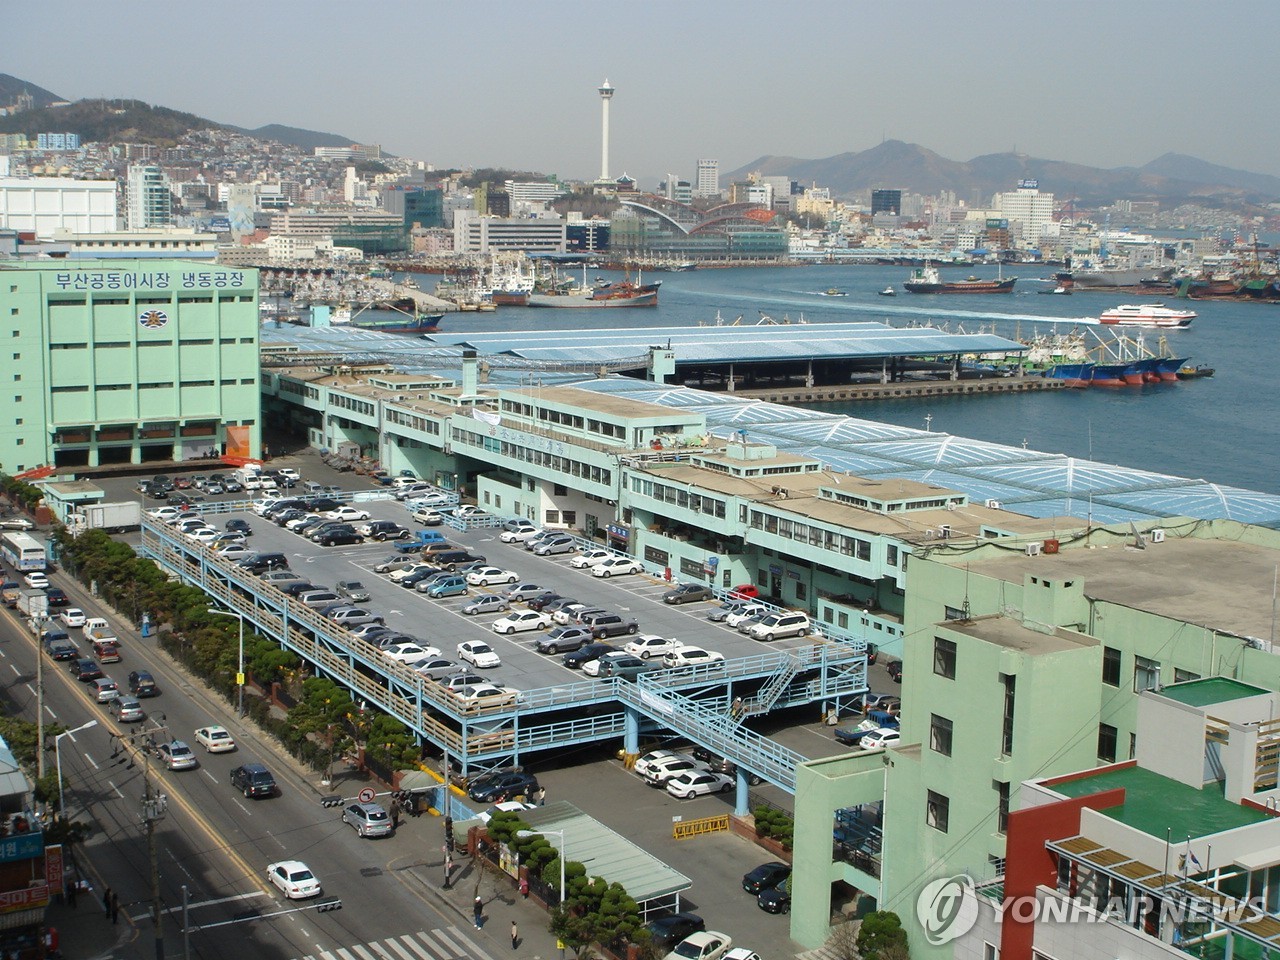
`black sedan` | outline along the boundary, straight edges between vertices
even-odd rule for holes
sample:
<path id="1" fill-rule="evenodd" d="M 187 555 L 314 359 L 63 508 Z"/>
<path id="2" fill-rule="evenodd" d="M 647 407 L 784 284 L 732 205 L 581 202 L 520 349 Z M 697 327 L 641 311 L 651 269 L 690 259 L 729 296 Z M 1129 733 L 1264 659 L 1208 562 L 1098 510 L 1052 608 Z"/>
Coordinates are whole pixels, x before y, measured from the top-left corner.
<path id="1" fill-rule="evenodd" d="M 242 534 L 246 537 L 252 536 L 252 530 L 249 524 L 244 519 L 231 519 L 226 522 L 225 526 L 225 530 L 229 532 L 237 532 Z"/>
<path id="2" fill-rule="evenodd" d="M 530 609 L 537 611 L 542 611 L 549 604 L 555 601 L 562 599 L 562 595 L 551 591 L 548 591 L 531 598 L 526 602 L 526 606 Z"/>
<path id="3" fill-rule="evenodd" d="M 69 599 L 62 589 L 55 587 L 50 587 L 45 590 L 47 607 L 63 607 L 69 605 Z"/>
<path id="4" fill-rule="evenodd" d="M 780 884 L 760 891 L 757 897 L 757 903 L 759 907 L 767 912 L 776 914 L 783 913 L 789 913 L 791 904 L 790 883 L 789 879 Z"/>
<path id="5" fill-rule="evenodd" d="M 742 879 L 742 886 L 744 891 L 757 896 L 762 890 L 774 887 L 790 877 L 792 869 L 791 865 L 780 862 L 770 862 L 761 865 L 744 875 Z"/>
<path id="6" fill-rule="evenodd" d="M 615 652 L 617 648 L 605 643 L 589 643 L 570 653 L 564 655 L 562 661 L 565 666 L 574 669 L 581 668 L 583 664 L 596 659 L 607 652 Z"/>
<path id="7" fill-rule="evenodd" d="M 705 921 L 699 915 L 689 912 L 681 912 L 650 921 L 646 926 L 656 947 L 662 948 L 678 943 L 693 933 L 701 932 L 706 929 Z"/>
<path id="8" fill-rule="evenodd" d="M 539 789 L 539 785 L 535 776 L 520 772 L 501 772 L 479 776 L 468 786 L 468 796 L 473 800 L 480 803 L 491 804 L 519 796 L 528 796 Z"/>
<path id="9" fill-rule="evenodd" d="M 96 661 L 89 659 L 79 659 L 70 664 L 70 673 L 78 680 L 86 683 L 104 677 L 103 672 Z"/>

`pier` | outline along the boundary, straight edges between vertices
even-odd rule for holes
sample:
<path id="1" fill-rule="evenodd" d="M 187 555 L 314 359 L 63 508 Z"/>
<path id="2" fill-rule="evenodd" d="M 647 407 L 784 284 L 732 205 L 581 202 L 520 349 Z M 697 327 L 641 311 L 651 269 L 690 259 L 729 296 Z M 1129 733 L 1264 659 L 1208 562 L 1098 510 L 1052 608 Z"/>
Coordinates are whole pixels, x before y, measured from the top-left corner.
<path id="1" fill-rule="evenodd" d="M 1060 390 L 1066 387 L 1066 381 L 1036 377 L 1013 377 L 977 380 L 947 380 L 831 385 L 808 387 L 793 386 L 756 389 L 739 389 L 732 391 L 734 396 L 787 404 L 841 402 L 950 396 L 973 396 Z"/>

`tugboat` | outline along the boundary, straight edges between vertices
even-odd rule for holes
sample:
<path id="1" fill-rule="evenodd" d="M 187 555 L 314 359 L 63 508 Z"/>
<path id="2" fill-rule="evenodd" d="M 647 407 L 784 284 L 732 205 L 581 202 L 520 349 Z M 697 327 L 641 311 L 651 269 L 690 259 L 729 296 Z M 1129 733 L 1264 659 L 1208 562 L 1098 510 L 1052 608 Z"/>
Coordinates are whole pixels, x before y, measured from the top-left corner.
<path id="1" fill-rule="evenodd" d="M 896 292 L 892 285 L 891 285 L 880 291 L 879 295 L 882 296 L 891 297 L 896 296 Z"/>
<path id="2" fill-rule="evenodd" d="M 1202 365 L 1197 365 L 1193 367 L 1189 366 L 1183 366 L 1177 370 L 1177 378 L 1180 380 L 1188 380 L 1213 377 L 1216 369 Z"/>

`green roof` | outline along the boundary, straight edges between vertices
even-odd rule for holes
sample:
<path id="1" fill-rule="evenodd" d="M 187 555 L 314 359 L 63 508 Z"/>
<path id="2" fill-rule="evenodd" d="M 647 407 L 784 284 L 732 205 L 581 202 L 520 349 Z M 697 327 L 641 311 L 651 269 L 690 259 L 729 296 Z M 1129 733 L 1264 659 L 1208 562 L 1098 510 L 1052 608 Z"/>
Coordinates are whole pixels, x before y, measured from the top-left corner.
<path id="1" fill-rule="evenodd" d="M 1116 769 L 1108 768 L 1097 774 L 1047 785 L 1053 790 L 1068 797 L 1080 797 L 1117 788 L 1126 790 L 1123 804 L 1099 812 L 1160 840 L 1172 835 L 1173 839 L 1185 841 L 1186 837 L 1199 838 L 1271 819 L 1265 812 L 1248 808 L 1225 800 L 1221 786 L 1215 783 L 1197 789 L 1135 766 Z"/>
<path id="2" fill-rule="evenodd" d="M 1192 706 L 1198 707 L 1267 694 L 1267 690 L 1229 678 L 1219 677 L 1210 677 L 1166 686 L 1158 692 L 1162 696 Z"/>

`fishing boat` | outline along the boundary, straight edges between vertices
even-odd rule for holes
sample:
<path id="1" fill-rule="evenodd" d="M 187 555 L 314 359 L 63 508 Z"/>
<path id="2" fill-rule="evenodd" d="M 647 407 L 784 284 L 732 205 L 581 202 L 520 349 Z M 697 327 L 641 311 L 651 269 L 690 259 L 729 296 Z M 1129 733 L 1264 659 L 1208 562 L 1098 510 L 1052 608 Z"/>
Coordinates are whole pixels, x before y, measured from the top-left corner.
<path id="1" fill-rule="evenodd" d="M 930 266 L 915 269 L 910 278 L 903 283 L 904 287 L 908 292 L 916 294 L 940 294 L 953 293 L 986 294 L 1011 293 L 1018 278 L 1016 278 L 985 280 L 972 276 L 960 281 L 943 281 L 937 269 Z"/>
<path id="2" fill-rule="evenodd" d="M 891 297 L 896 296 L 896 292 L 892 285 L 891 285 L 880 291 L 879 295 L 882 296 Z"/>
<path id="3" fill-rule="evenodd" d="M 1186 328 L 1197 315 L 1194 311 L 1178 310 L 1165 307 L 1161 304 L 1124 304 L 1103 312 L 1099 317 L 1099 323 L 1106 325 L 1134 326 L 1153 328 Z"/>
<path id="4" fill-rule="evenodd" d="M 1043 289 L 1038 291 L 1039 294 L 1046 295 L 1071 295 L 1072 291 L 1069 287 L 1059 285 L 1051 289 Z"/>
<path id="5" fill-rule="evenodd" d="M 1189 366 L 1183 366 L 1177 370 L 1177 378 L 1180 380 L 1188 380 L 1205 378 L 1209 378 L 1213 376 L 1215 372 L 1214 368 L 1201 365 L 1197 365 L 1193 367 Z"/>
<path id="6" fill-rule="evenodd" d="M 844 291 L 838 288 L 832 287 L 822 292 L 820 295 L 830 297 L 845 297 L 849 295 Z"/>

